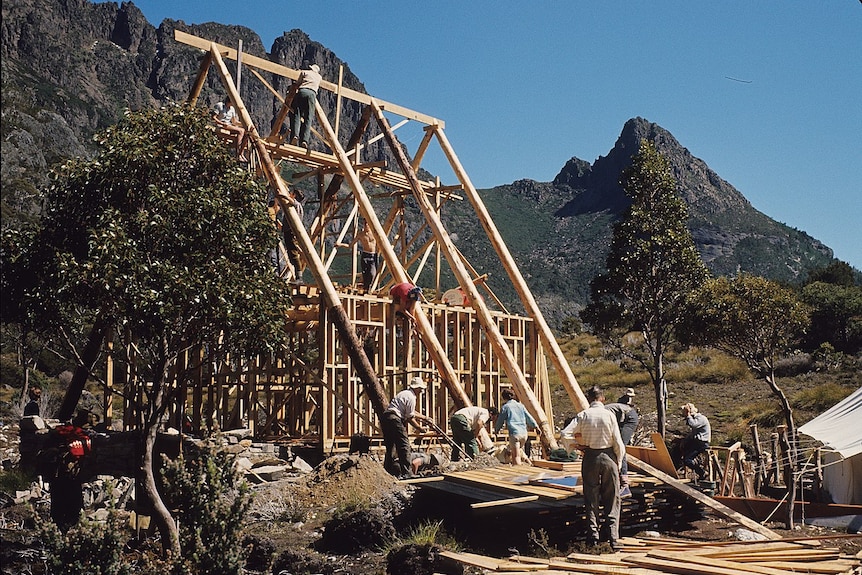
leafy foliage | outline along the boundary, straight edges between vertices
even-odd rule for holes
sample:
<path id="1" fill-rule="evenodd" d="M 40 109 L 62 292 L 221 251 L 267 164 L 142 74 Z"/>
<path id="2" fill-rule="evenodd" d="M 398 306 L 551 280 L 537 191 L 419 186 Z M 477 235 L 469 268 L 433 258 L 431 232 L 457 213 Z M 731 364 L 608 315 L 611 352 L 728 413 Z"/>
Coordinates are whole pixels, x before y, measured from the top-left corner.
<path id="1" fill-rule="evenodd" d="M 829 343 L 839 352 L 854 353 L 862 348 L 862 287 L 851 284 L 826 283 L 822 281 L 816 281 L 805 286 L 802 290 L 802 299 L 812 308 L 811 328 L 804 338 L 810 349 L 824 343 Z"/>
<path id="2" fill-rule="evenodd" d="M 735 278 L 722 277 L 710 280 L 691 298 L 692 307 L 688 320 L 698 328 L 689 330 L 692 334 L 743 360 L 750 369 L 762 378 L 772 371 L 778 358 L 804 331 L 809 324 L 809 309 L 796 295 L 793 291 L 761 277 L 743 274 Z"/>
<path id="3" fill-rule="evenodd" d="M 123 556 L 123 549 L 128 540 L 128 533 L 124 526 L 120 516 L 114 509 L 110 509 L 107 523 L 95 521 L 84 518 L 64 534 L 52 523 L 41 524 L 41 538 L 45 547 L 47 573 L 69 575 L 123 575 L 133 573 L 132 567 Z"/>
<path id="4" fill-rule="evenodd" d="M 265 213 L 265 193 L 246 171 L 240 168 L 216 139 L 203 112 L 177 106 L 129 114 L 122 123 L 107 130 L 98 140 L 102 152 L 93 161 L 71 160 L 45 196 L 46 210 L 41 227 L 23 251 L 27 258 L 17 258 L 22 301 L 33 322 L 43 327 L 74 326 L 99 314 L 131 335 L 142 350 L 165 341 L 171 350 L 192 342 L 214 341 L 223 334 L 227 345 L 257 351 L 277 340 L 281 329 L 279 313 L 288 301 L 266 259 L 266 250 L 277 241 Z"/>
<path id="5" fill-rule="evenodd" d="M 581 318 L 605 339 L 619 342 L 619 349 L 639 361 L 648 371 L 655 387 L 657 398 L 664 378 L 662 358 L 666 348 L 676 337 L 676 328 L 683 322 L 688 294 L 706 279 L 707 271 L 696 250 L 690 233 L 686 226 L 687 216 L 686 205 L 676 189 L 675 181 L 667 161 L 648 140 L 643 140 L 639 152 L 625 171 L 620 182 L 632 202 L 623 219 L 614 226 L 611 248 L 607 260 L 607 272 L 596 277 L 591 283 L 592 302 L 582 311 Z M 659 430 L 664 434 L 664 408 L 659 406 Z M 625 336 L 628 332 L 638 332 L 641 337 Z"/>
<path id="6" fill-rule="evenodd" d="M 166 462 L 163 472 L 169 506 L 175 509 L 180 529 L 182 557 L 177 559 L 174 571 L 179 574 L 199 574 L 220 573 L 226 575 L 241 574 L 245 558 L 241 537 L 242 522 L 248 510 L 251 500 L 250 488 L 236 468 L 233 456 L 210 442 L 204 442 L 199 448 L 188 451 L 178 459 Z"/>
<path id="7" fill-rule="evenodd" d="M 98 136 L 99 154 L 92 160 L 70 160 L 56 176 L 45 197 L 46 211 L 39 227 L 4 239 L 4 256 L 10 253 L 11 269 L 4 268 L 4 285 L 17 285 L 8 307 L 12 319 L 54 338 L 81 367 L 89 368 L 96 358 L 82 357 L 77 345 L 87 331 L 98 339 L 102 329 L 114 329 L 116 341 L 128 342 L 117 351 L 134 354 L 135 375 L 151 385 L 141 387 L 141 411 L 145 414 L 143 459 L 144 493 L 154 506 L 155 518 L 166 546 L 178 551 L 176 527 L 159 498 L 151 468 L 155 432 L 183 374 L 170 372 L 180 353 L 195 345 L 216 355 L 229 352 L 240 358 L 273 350 L 284 341 L 284 311 L 291 301 L 266 254 L 278 239 L 267 214 L 265 188 L 235 160 L 213 132 L 206 111 L 183 106 L 171 106 L 164 109 L 127 113 L 123 121 Z"/>

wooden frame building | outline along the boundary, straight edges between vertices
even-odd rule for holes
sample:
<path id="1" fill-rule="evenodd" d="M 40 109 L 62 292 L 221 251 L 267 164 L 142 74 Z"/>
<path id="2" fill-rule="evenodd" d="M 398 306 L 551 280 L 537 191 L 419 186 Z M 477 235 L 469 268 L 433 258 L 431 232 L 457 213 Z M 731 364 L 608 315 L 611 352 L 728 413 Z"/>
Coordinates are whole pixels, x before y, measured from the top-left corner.
<path id="1" fill-rule="evenodd" d="M 301 72 L 177 30 L 175 40 L 202 51 L 201 65 L 188 99 L 195 105 L 212 69 L 216 71 L 249 136 L 253 168 L 269 185 L 300 248 L 315 283 L 293 285 L 294 307 L 286 312 L 291 332 L 281 354 L 241 365 L 228 358 L 203 363 L 186 382 L 182 402 L 172 408 L 174 417 L 187 416 L 193 429 L 250 427 L 260 439 L 308 443 L 325 451 L 349 449 L 350 438 L 358 434 L 380 438 L 376 418 L 390 398 L 417 374 L 429 383 L 429 393 L 423 394 L 421 410 L 446 429 L 451 411 L 469 405 L 500 405 L 500 390 L 510 386 L 538 422 L 544 447 L 555 448 L 546 362 L 549 358 L 577 410 L 588 405 L 568 364 L 496 227 L 445 135 L 443 121 L 323 80 L 320 89 L 334 94 L 335 110 L 325 111 L 318 98 L 314 128 L 315 139 L 310 149 L 285 143 L 278 132 L 289 111 L 295 88 L 282 97 L 271 79 L 296 80 Z M 501 278 L 510 280 L 523 305 L 525 316 L 509 313 L 490 287 L 486 277 L 477 273 L 455 246 L 440 216 L 446 204 L 455 201 L 469 201 L 500 261 Z M 360 217 L 371 227 L 383 263 L 370 291 L 356 288 L 356 264 L 347 278 L 335 271 L 345 248 L 335 247 L 354 235 Z M 247 70 L 270 91 L 281 106 L 271 129 L 264 134 L 256 128 L 225 62 L 235 60 L 238 70 Z M 418 306 L 414 326 L 394 314 L 388 288 L 403 281 L 424 287 L 429 298 Z M 436 142 L 459 184 L 451 186 L 418 177 L 423 157 Z M 316 211 L 309 225 L 298 212 L 292 186 L 310 177 L 317 186 Z M 362 118 L 346 142 L 337 139 L 342 103 L 348 100 L 362 107 Z M 421 124 L 424 136 L 411 154 L 395 136 L 395 130 L 411 122 Z M 363 151 L 380 140 L 386 144 L 395 165 L 363 160 Z M 465 305 L 448 305 L 442 301 L 444 275 L 456 279 Z M 279 166 L 283 163 L 301 167 L 286 181 Z M 126 427 L 133 427 L 135 415 L 127 412 Z M 479 441 L 489 448 L 491 440 L 484 434 Z"/>

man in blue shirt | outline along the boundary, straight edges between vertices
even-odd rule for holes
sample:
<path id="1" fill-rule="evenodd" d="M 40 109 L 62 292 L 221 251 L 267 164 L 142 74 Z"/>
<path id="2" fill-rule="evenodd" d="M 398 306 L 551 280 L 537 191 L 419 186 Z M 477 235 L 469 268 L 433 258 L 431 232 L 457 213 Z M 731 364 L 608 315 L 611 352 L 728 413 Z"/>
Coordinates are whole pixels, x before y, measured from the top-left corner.
<path id="1" fill-rule="evenodd" d="M 537 423 L 522 404 L 516 400 L 514 394 L 511 389 L 504 389 L 501 393 L 502 398 L 505 402 L 501 408 L 494 425 L 495 434 L 499 433 L 503 426 L 507 427 L 512 465 L 521 465 L 521 455 L 527 440 L 528 429 L 537 429 Z"/>

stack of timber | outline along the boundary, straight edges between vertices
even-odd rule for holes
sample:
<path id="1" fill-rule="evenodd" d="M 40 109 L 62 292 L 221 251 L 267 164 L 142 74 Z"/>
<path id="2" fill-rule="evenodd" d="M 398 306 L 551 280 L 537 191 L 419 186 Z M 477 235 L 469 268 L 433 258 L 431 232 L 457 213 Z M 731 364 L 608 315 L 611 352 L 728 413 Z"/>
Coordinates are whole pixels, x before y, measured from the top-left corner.
<path id="1" fill-rule="evenodd" d="M 419 487 L 441 491 L 458 496 L 469 502 L 469 512 L 476 514 L 491 513 L 495 514 L 527 512 L 539 515 L 544 526 L 553 526 L 554 531 L 575 539 L 586 536 L 586 511 L 580 479 L 582 463 L 534 460 L 533 466 L 512 466 L 506 465 L 446 473 L 444 475 L 409 481 Z M 650 476 L 630 472 L 629 476 L 633 496 L 622 500 L 621 527 L 623 532 L 632 533 L 649 529 L 672 530 L 703 518 L 703 509 L 694 501 Z"/>
<path id="2" fill-rule="evenodd" d="M 862 553 L 855 556 L 843 554 L 836 548 L 824 546 L 821 540 L 814 539 L 804 540 L 800 539 L 750 542 L 695 542 L 662 538 L 650 539 L 622 538 L 623 549 L 618 553 L 599 555 L 572 553 L 567 556 L 546 559 L 523 556 L 511 556 L 499 559 L 476 554 L 445 551 L 441 555 L 467 566 L 498 574 L 533 573 L 544 575 L 559 574 L 596 574 L 623 573 L 635 575 L 686 574 L 691 575 L 786 575 L 794 573 L 838 574 L 859 575 L 862 571 Z"/>

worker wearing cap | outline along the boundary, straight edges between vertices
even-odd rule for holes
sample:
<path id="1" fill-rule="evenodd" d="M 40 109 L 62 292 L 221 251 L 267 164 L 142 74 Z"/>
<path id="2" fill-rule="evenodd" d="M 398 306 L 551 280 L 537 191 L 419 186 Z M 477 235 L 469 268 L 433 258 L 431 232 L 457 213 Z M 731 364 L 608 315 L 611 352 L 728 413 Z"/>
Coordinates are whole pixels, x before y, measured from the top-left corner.
<path id="1" fill-rule="evenodd" d="M 637 428 L 639 420 L 639 414 L 633 403 L 635 392 L 633 388 L 627 388 L 624 394 L 614 403 L 605 404 L 605 408 L 613 413 L 617 421 L 619 427 L 622 440 L 625 445 L 630 445 L 634 434 Z M 632 496 L 629 482 L 627 460 L 624 455 L 622 465 L 620 471 L 620 496 L 623 498 Z"/>
<path id="2" fill-rule="evenodd" d="M 416 376 L 411 379 L 407 389 L 401 391 L 393 397 L 381 420 L 381 427 L 383 435 L 385 452 L 384 467 L 388 472 L 400 478 L 407 478 L 412 477 L 410 455 L 411 450 L 406 425 L 411 424 L 421 432 L 426 431 L 418 422 L 422 421 L 432 423 L 431 419 L 417 412 L 416 407 L 418 395 L 427 389 L 427 385 L 421 377 Z M 393 448 L 397 454 L 393 458 Z"/>

